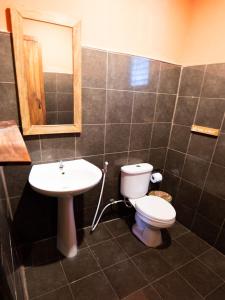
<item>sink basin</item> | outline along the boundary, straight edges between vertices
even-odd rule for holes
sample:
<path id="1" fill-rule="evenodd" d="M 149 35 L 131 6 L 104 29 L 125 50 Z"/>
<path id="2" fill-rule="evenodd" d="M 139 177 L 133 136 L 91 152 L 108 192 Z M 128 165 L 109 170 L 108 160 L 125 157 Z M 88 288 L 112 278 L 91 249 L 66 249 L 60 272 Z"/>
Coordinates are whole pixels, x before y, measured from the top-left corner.
<path id="1" fill-rule="evenodd" d="M 83 159 L 77 159 L 79 160 L 63 161 L 63 168 L 59 168 L 60 163 L 51 163 L 35 165 L 32 168 L 29 177 L 29 182 L 32 188 L 36 191 L 40 193 L 45 195 L 57 197 L 61 197 L 67 195 L 73 196 L 84 193 L 96 185 L 101 180 L 102 174 L 100 169 L 94 165 Z"/>
<path id="2" fill-rule="evenodd" d="M 50 163 L 35 165 L 32 168 L 29 177 L 29 182 L 31 186 L 35 191 L 48 196 L 58 197 L 58 217 L 57 240 L 57 247 L 64 256 L 69 257 L 74 257 L 77 253 L 77 243 L 75 222 L 73 204 L 73 196 L 84 193 L 98 184 L 102 177 L 102 173 L 100 169 L 94 165 L 83 159 L 76 160 L 66 161 L 62 163 Z"/>

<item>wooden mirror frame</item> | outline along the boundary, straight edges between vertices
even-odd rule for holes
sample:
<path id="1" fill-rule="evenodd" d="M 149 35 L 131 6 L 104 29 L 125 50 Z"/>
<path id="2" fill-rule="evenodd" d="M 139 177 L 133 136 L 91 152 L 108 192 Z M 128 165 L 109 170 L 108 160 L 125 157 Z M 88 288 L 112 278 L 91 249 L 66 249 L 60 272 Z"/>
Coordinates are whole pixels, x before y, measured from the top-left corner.
<path id="1" fill-rule="evenodd" d="M 81 22 L 79 21 L 74 26 L 74 21 L 49 15 L 37 12 L 22 12 L 11 8 L 10 11 L 14 52 L 16 72 L 17 84 L 19 98 L 20 112 L 22 123 L 23 134 L 26 135 L 54 134 L 63 133 L 81 132 L 81 60 L 81 45 L 80 41 L 81 37 Z M 23 19 L 28 19 L 68 27 L 72 29 L 73 64 L 73 83 L 74 117 L 74 124 L 50 125 L 32 125 L 31 120 L 28 102 L 28 94 L 27 83 L 25 73 L 25 62 L 23 44 Z"/>

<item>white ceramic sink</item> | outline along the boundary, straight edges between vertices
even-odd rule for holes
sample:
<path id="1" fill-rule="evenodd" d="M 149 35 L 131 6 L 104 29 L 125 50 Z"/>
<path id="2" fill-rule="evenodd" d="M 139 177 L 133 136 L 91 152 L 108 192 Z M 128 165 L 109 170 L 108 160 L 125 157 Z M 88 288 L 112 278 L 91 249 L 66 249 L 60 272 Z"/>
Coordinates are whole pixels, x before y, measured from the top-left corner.
<path id="1" fill-rule="evenodd" d="M 50 196 L 58 197 L 58 220 L 57 243 L 58 248 L 66 257 L 74 257 L 77 253 L 77 247 L 76 230 L 74 217 L 73 200 L 73 196 L 84 193 L 99 183 L 103 174 L 100 169 L 94 165 L 83 159 L 75 160 L 54 163 L 50 163 L 35 165 L 32 168 L 29 177 L 29 183 L 34 190 L 42 194 Z"/>
<path id="2" fill-rule="evenodd" d="M 55 163 L 51 163 L 35 165 L 32 168 L 29 177 L 29 182 L 33 189 L 38 192 L 42 194 L 50 196 L 61 197 L 67 195 L 76 195 L 81 194 L 85 192 L 95 186 L 101 180 L 102 174 L 100 169 L 94 165 L 83 159 L 77 159 L 79 160 L 63 161 L 62 164 L 64 166 L 60 168 L 60 162 Z"/>

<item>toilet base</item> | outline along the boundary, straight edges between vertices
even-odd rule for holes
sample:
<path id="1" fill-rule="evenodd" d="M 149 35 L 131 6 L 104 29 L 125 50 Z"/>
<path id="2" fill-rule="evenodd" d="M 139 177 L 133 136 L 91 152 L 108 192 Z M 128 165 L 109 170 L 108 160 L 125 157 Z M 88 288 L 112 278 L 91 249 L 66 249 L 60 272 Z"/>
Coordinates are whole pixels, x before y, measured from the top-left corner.
<path id="1" fill-rule="evenodd" d="M 143 230 L 140 228 L 139 228 L 137 224 L 135 224 L 132 226 L 132 230 L 133 234 L 147 246 L 150 247 L 155 248 L 161 245 L 162 243 L 162 237 L 160 229 L 158 229 L 147 227 Z"/>

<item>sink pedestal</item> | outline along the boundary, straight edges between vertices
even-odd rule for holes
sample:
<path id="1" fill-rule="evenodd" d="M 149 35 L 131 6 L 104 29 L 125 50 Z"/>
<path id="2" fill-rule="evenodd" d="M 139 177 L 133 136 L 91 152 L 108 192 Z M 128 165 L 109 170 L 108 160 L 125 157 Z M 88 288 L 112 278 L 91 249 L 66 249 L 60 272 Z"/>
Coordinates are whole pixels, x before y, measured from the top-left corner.
<path id="1" fill-rule="evenodd" d="M 73 196 L 64 196 L 62 197 L 58 197 L 58 219 L 57 240 L 57 247 L 62 254 L 67 257 L 72 257 L 76 256 L 77 252 L 77 243 L 76 230 L 74 217 L 73 200 Z"/>

